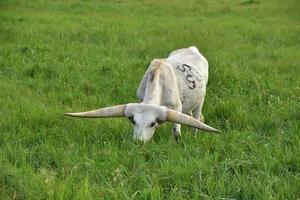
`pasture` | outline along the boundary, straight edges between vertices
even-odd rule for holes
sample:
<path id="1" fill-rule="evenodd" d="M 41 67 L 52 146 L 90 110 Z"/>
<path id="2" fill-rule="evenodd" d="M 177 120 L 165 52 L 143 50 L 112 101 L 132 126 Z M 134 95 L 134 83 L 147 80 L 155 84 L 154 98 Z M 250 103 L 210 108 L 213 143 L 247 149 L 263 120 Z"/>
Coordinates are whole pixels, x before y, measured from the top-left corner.
<path id="1" fill-rule="evenodd" d="M 257 0 L 183 1 L 178 0 L 170 1 L 105 1 L 83 0 L 52 1 L 36 0 L 29 1 L 13 0 L 0 0 L 0 199 L 260 199 L 300 199 L 300 67 L 300 3 L 296 0 L 278 1 Z M 165 124 L 158 129 L 150 142 L 144 145 L 132 141 L 132 125 L 125 119 L 77 119 L 64 117 L 63 112 L 80 111 L 137 101 L 135 93 L 144 73 L 152 59 L 166 57 L 171 50 L 196 45 L 210 64 L 210 74 L 203 114 L 206 123 L 222 130 L 222 134 L 201 133 L 195 138 L 189 128 L 183 127 L 182 136 L 178 144 L 173 140 L 170 123 Z"/>

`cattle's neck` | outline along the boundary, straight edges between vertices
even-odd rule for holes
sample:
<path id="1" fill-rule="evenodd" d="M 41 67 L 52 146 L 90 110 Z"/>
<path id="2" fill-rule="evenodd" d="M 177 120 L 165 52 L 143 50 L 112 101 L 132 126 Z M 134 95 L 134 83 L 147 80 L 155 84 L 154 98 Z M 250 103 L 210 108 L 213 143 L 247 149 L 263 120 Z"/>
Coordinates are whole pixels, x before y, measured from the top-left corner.
<path id="1" fill-rule="evenodd" d="M 162 86 L 160 82 L 160 67 L 157 67 L 157 68 L 150 72 L 148 77 L 147 79 L 147 83 L 145 92 L 145 96 L 143 102 L 143 103 L 159 105 L 161 104 L 162 90 Z"/>

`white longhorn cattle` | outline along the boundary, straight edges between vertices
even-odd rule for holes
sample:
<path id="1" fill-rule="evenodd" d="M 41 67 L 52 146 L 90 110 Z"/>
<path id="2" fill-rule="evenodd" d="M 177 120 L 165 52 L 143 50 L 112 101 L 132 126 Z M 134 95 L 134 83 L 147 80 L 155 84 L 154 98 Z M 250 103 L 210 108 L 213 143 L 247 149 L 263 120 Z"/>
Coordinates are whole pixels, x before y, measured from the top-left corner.
<path id="1" fill-rule="evenodd" d="M 203 130 L 211 132 L 221 132 L 203 123 L 203 120 L 201 112 L 206 92 L 206 85 L 208 81 L 208 62 L 200 53 L 196 47 L 190 47 L 173 51 L 167 59 L 154 59 L 146 71 L 137 91 L 137 95 L 142 103 L 132 103 L 108 107 L 92 111 L 76 113 L 66 113 L 66 115 L 77 117 L 85 117 L 89 118 L 100 117 L 127 117 L 134 125 L 134 138 L 145 142 L 151 139 L 154 133 L 158 123 L 169 121 L 174 123 L 173 128 L 173 134 L 176 140 L 180 135 L 180 124 L 186 125 Z"/>

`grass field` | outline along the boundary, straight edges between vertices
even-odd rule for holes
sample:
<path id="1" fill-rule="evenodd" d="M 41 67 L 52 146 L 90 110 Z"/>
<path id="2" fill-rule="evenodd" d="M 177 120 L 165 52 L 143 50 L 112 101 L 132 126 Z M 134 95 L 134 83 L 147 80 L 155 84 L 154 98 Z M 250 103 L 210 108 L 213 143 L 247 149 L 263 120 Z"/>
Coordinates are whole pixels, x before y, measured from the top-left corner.
<path id="1" fill-rule="evenodd" d="M 78 1 L 74 0 L 60 1 L 30 1 L 0 0 L 0 199 L 252 199 L 300 199 L 300 20 L 300 4 L 298 0 L 276 1 L 258 0 L 184 1 Z M 126 119 L 99 119 L 95 120 L 66 118 L 63 112 L 89 110 L 106 106 L 138 101 L 135 92 L 144 73 L 152 59 L 166 57 L 171 50 L 196 45 L 210 63 L 210 76 L 204 108 L 205 122 L 224 131 L 219 135 L 206 133 L 193 137 L 189 128 L 183 127 L 182 139 L 176 144 L 171 133 L 171 125 L 167 124 L 158 129 L 153 139 L 145 145 L 137 144 L 132 140 L 132 128 Z"/>

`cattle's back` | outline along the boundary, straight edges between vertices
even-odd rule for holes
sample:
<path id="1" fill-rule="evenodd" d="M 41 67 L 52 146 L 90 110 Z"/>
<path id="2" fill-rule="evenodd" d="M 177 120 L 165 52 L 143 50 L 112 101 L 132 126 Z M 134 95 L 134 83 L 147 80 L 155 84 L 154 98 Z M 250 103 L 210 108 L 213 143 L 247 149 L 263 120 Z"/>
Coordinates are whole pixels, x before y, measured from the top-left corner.
<path id="1" fill-rule="evenodd" d="M 175 69 L 180 70 L 180 68 L 183 68 L 182 65 L 188 65 L 187 69 L 188 68 L 190 67 L 192 72 L 197 76 L 201 76 L 201 79 L 205 81 L 207 84 L 208 76 L 208 63 L 204 56 L 202 55 L 196 47 L 192 46 L 192 47 L 176 50 L 170 53 L 167 59 L 167 60 Z"/>
<path id="2" fill-rule="evenodd" d="M 196 106 L 200 100 L 200 98 L 204 98 L 205 94 L 206 85 L 208 80 L 208 63 L 204 56 L 200 53 L 196 47 L 190 47 L 188 48 L 180 49 L 172 52 L 167 59 L 167 60 L 172 66 L 174 70 L 177 80 L 180 95 L 183 105 L 183 111 L 188 112 L 192 110 Z"/>

